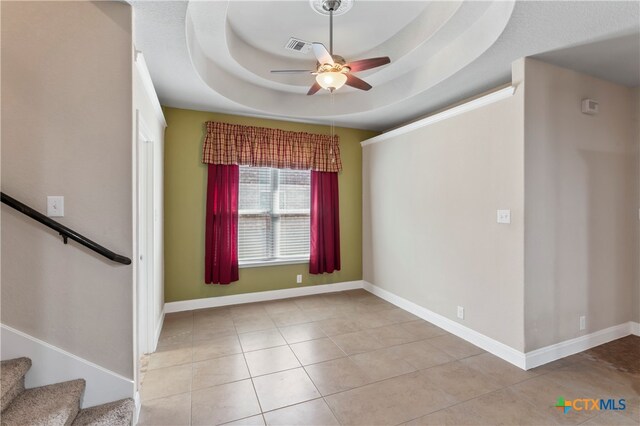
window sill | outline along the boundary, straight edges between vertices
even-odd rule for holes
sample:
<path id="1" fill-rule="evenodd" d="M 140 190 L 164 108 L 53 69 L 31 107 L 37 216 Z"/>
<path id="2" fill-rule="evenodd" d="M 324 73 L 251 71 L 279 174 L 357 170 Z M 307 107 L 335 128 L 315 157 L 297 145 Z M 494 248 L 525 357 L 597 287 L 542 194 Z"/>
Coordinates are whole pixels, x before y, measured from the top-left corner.
<path id="1" fill-rule="evenodd" d="M 270 261 L 263 261 L 247 262 L 239 263 L 239 269 L 246 268 L 272 266 L 286 265 L 295 264 L 302 264 L 309 263 L 309 258 L 301 258 L 299 259 L 276 260 Z"/>

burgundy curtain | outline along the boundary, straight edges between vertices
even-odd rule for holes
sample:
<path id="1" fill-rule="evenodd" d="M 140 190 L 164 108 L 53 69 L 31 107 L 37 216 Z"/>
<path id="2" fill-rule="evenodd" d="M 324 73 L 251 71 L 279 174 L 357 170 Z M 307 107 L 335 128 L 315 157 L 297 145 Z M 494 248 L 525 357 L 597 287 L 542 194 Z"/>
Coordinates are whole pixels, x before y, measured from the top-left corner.
<path id="1" fill-rule="evenodd" d="M 205 284 L 228 284 L 239 279 L 238 268 L 238 252 L 237 248 L 238 232 L 238 203 L 239 181 L 239 165 L 228 165 L 208 164 L 208 173 L 205 255 Z"/>
<path id="2" fill-rule="evenodd" d="M 309 273 L 314 274 L 330 273 L 336 270 L 340 270 L 340 249 L 338 172 L 323 172 L 311 170 L 311 200 L 310 219 L 311 223 L 310 236 L 310 260 Z"/>

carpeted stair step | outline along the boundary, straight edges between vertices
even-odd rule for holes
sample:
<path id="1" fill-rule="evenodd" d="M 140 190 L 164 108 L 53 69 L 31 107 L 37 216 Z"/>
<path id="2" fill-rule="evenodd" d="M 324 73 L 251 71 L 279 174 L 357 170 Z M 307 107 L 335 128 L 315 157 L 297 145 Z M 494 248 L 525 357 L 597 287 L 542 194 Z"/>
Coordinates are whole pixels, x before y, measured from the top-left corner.
<path id="1" fill-rule="evenodd" d="M 77 380 L 69 381 L 26 390 L 16 397 L 13 401 L 2 413 L 1 425 L 3 425 L 64 426 L 71 425 L 76 417 L 80 409 L 80 402 L 85 386 L 85 380 L 79 379 Z"/>
<path id="2" fill-rule="evenodd" d="M 133 399 L 129 398 L 88 408 L 81 410 L 73 423 L 73 426 L 131 426 L 133 418 L 134 403 Z"/>
<path id="3" fill-rule="evenodd" d="M 31 366 L 31 360 L 25 357 L 8 360 L 0 362 L 0 378 L 1 406 L 0 411 L 4 411 L 17 395 L 18 396 L 24 389 L 25 375 Z"/>

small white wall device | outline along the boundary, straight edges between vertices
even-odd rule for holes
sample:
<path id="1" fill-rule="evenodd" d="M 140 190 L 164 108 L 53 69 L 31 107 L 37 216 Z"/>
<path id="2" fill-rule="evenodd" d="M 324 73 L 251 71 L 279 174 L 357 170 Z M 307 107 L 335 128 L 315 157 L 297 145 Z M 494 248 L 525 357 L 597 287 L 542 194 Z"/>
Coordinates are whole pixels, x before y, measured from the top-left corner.
<path id="1" fill-rule="evenodd" d="M 596 100 L 590 99 L 583 99 L 582 102 L 582 113 L 590 115 L 594 115 L 598 114 L 599 110 L 599 104 Z"/>

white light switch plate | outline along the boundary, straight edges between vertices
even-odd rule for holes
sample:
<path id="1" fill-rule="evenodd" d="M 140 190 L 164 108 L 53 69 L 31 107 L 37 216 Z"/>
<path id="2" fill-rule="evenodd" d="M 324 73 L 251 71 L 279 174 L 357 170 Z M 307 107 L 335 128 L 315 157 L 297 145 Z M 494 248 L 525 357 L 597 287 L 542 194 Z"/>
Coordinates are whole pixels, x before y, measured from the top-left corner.
<path id="1" fill-rule="evenodd" d="M 47 196 L 47 216 L 52 217 L 64 217 L 64 196 Z"/>
<path id="2" fill-rule="evenodd" d="M 511 223 L 511 219 L 510 210 L 506 209 L 507 210 L 497 210 L 497 223 L 504 224 L 509 224 Z"/>

